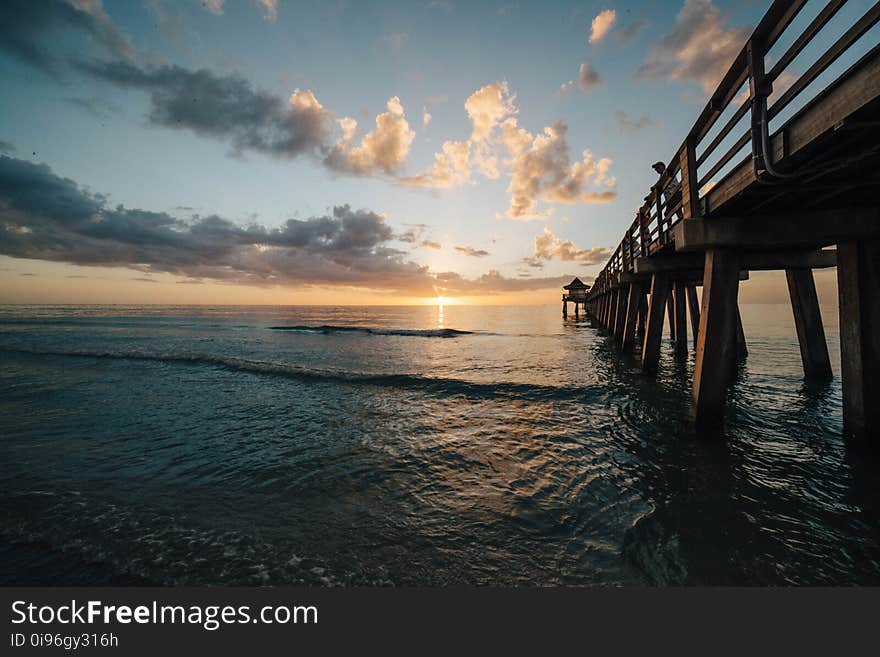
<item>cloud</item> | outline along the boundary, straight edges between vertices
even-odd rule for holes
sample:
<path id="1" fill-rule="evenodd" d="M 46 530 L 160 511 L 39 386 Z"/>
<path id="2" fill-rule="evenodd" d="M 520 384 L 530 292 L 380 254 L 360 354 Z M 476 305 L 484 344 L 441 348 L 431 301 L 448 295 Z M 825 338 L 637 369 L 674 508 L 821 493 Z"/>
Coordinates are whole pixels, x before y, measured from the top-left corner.
<path id="1" fill-rule="evenodd" d="M 423 240 L 419 245 L 423 247 L 435 250 L 442 250 L 442 245 L 436 241 L 428 240 Z"/>
<path id="2" fill-rule="evenodd" d="M 653 46 L 645 62 L 637 71 L 637 75 L 643 78 L 698 82 L 705 93 L 711 93 L 743 46 L 750 33 L 749 27 L 726 28 L 727 19 L 710 0 L 686 0 L 676 20 L 675 28 Z"/>
<path id="3" fill-rule="evenodd" d="M 601 79 L 597 71 L 588 63 L 581 63 L 579 70 L 578 83 L 582 91 L 586 93 L 601 85 Z"/>
<path id="4" fill-rule="evenodd" d="M 532 219 L 547 216 L 536 211 L 538 200 L 554 203 L 604 203 L 616 198 L 615 179 L 609 175 L 611 161 L 606 158 L 595 160 L 589 151 L 583 151 L 581 161 L 570 162 L 566 137 L 567 125 L 560 121 L 536 136 L 517 125 L 515 99 L 506 82 L 496 81 L 475 91 L 465 102 L 465 108 L 472 124 L 471 138 L 465 141 L 445 141 L 431 168 L 417 175 L 400 177 L 396 180 L 403 185 L 439 188 L 446 188 L 469 182 L 474 171 L 489 179 L 499 178 L 502 171 L 511 178 L 508 190 L 512 199 L 506 216 L 516 219 Z"/>
<path id="5" fill-rule="evenodd" d="M 3 0 L 0 4 L 0 49 L 32 66 L 55 77 L 59 76 L 58 41 L 49 39 L 57 30 L 68 29 L 86 38 L 88 42 L 97 45 L 100 50 L 122 61 L 132 61 L 136 59 L 136 53 L 127 36 L 117 29 L 104 10 L 100 0 L 42 0 L 38 2 L 31 0 Z"/>
<path id="6" fill-rule="evenodd" d="M 202 6 L 208 11 L 216 15 L 222 15 L 224 7 L 225 0 L 201 0 Z"/>
<path id="7" fill-rule="evenodd" d="M 428 112 L 426 107 L 423 107 L 422 118 L 423 128 L 427 128 L 433 118 L 431 114 Z"/>
<path id="8" fill-rule="evenodd" d="M 434 105 L 443 104 L 447 103 L 449 99 L 447 95 L 432 95 L 427 98 L 427 103 Z"/>
<path id="9" fill-rule="evenodd" d="M 591 31 L 589 39 L 589 43 L 593 45 L 599 44 L 607 35 L 611 30 L 616 20 L 617 16 L 616 11 L 612 9 L 605 9 L 592 19 L 591 26 Z"/>
<path id="10" fill-rule="evenodd" d="M 484 257 L 490 255 L 488 251 L 482 250 L 469 245 L 457 245 L 453 247 L 456 252 L 466 256 L 473 257 Z"/>
<path id="11" fill-rule="evenodd" d="M 624 44 L 628 43 L 640 33 L 645 28 L 649 25 L 648 21 L 644 19 L 636 20 L 617 31 L 617 37 L 620 43 Z"/>
<path id="12" fill-rule="evenodd" d="M 653 120 L 647 113 L 642 113 L 638 118 L 634 119 L 630 118 L 624 111 L 620 110 L 614 112 L 615 123 L 616 122 L 621 133 L 635 133 L 640 131 L 645 128 L 656 125 Z"/>
<path id="13" fill-rule="evenodd" d="M 262 7 L 263 17 L 267 22 L 275 22 L 277 19 L 277 0 L 257 0 L 258 4 Z"/>
<path id="14" fill-rule="evenodd" d="M 472 126 L 471 137 L 465 141 L 444 141 L 440 151 L 435 154 L 435 161 L 431 168 L 413 176 L 402 177 L 397 181 L 405 185 L 438 188 L 447 188 L 467 182 L 471 179 L 472 168 L 476 168 L 485 178 L 496 179 L 500 176 L 498 159 L 494 142 L 498 127 L 505 118 L 518 112 L 515 103 L 515 94 L 511 94 L 506 81 L 496 81 L 482 87 L 471 94 L 463 104 Z"/>
<path id="15" fill-rule="evenodd" d="M 477 143 L 488 141 L 494 130 L 505 118 L 518 112 L 515 105 L 516 95 L 510 93 L 507 81 L 497 81 L 486 85 L 471 94 L 465 102 L 464 106 L 473 126 L 471 139 Z"/>
<path id="16" fill-rule="evenodd" d="M 118 105 L 108 100 L 95 96 L 86 98 L 80 97 L 70 97 L 65 99 L 66 102 L 82 110 L 94 118 L 104 121 L 108 120 L 114 115 L 120 114 L 122 110 Z"/>
<path id="17" fill-rule="evenodd" d="M 11 143 L 7 141 L 0 140 L 0 153 L 13 153 L 16 151 L 16 147 Z"/>
<path id="18" fill-rule="evenodd" d="M 571 163 L 568 154 L 567 125 L 561 121 L 545 128 L 543 132 L 535 135 L 519 127 L 515 118 L 508 118 L 502 126 L 502 134 L 511 158 L 511 181 L 508 189 L 511 199 L 506 216 L 515 219 L 532 219 L 546 217 L 537 211 L 538 200 L 556 203 L 608 203 L 616 197 L 616 180 L 609 175 L 611 161 L 605 157 L 596 161 L 588 150 L 583 151 L 582 160 Z"/>
<path id="19" fill-rule="evenodd" d="M 435 154 L 435 160 L 433 166 L 425 172 L 413 176 L 397 178 L 399 183 L 409 186 L 437 188 L 448 188 L 465 182 L 470 179 L 470 155 L 471 141 L 462 142 L 446 141 L 439 152 Z"/>
<path id="20" fill-rule="evenodd" d="M 468 280 L 455 273 L 449 272 L 436 275 L 436 290 L 445 294 L 472 295 L 492 295 L 501 293 L 545 289 L 559 287 L 572 279 L 572 275 L 568 274 L 554 277 L 530 278 L 508 278 L 504 276 L 496 269 L 491 269 L 486 273 L 475 279 Z"/>
<path id="21" fill-rule="evenodd" d="M 387 102 L 387 111 L 376 116 L 374 129 L 363 137 L 358 145 L 353 145 L 357 122 L 349 117 L 340 121 L 344 136 L 324 161 L 329 167 L 336 170 L 361 175 L 381 172 L 391 175 L 398 173 L 405 161 L 415 135 L 405 117 L 405 110 L 398 97 L 394 96 Z"/>
<path id="22" fill-rule="evenodd" d="M 515 103 L 516 95 L 510 93 L 507 81 L 496 81 L 482 87 L 469 96 L 464 105 L 467 114 L 472 124 L 471 140 L 473 147 L 474 164 L 483 176 L 490 179 L 498 179 L 499 173 L 497 157 L 493 154 L 492 139 L 496 129 L 505 118 L 518 113 Z"/>
<path id="23" fill-rule="evenodd" d="M 120 86 L 138 88 L 148 92 L 151 104 L 148 119 L 154 125 L 190 130 L 196 134 L 229 141 L 236 152 L 249 150 L 280 157 L 293 157 L 306 153 L 314 154 L 324 149 L 333 131 L 333 114 L 325 109 L 310 90 L 295 90 L 287 101 L 275 95 L 255 89 L 243 78 L 237 75 L 218 75 L 206 69 L 193 71 L 176 66 L 164 66 L 149 70 L 124 62 L 94 62 L 79 64 L 83 69 L 100 78 Z"/>
<path id="24" fill-rule="evenodd" d="M 534 238 L 534 253 L 524 260 L 532 266 L 539 266 L 542 261 L 557 260 L 569 262 L 579 262 L 585 264 L 602 264 L 611 256 L 611 251 L 604 247 L 595 247 L 588 249 L 580 249 L 570 240 L 562 240 L 553 234 L 550 229 L 545 227 L 543 233 Z"/>
<path id="25" fill-rule="evenodd" d="M 573 90 L 575 84 L 573 80 L 568 80 L 570 81 L 565 82 L 560 85 L 560 93 L 565 96 Z"/>
<path id="26" fill-rule="evenodd" d="M 408 260 L 405 253 L 388 245 L 396 237 L 382 215 L 366 210 L 353 210 L 347 205 L 335 206 L 330 214 L 301 220 L 291 219 L 274 228 L 253 224 L 244 226 L 218 216 L 195 216 L 187 220 L 164 213 L 109 205 L 105 197 L 82 189 L 74 181 L 56 176 L 48 166 L 0 155 L 0 255 L 92 266 L 126 267 L 146 276 L 164 272 L 195 281 L 206 279 L 253 285 L 338 285 L 431 296 L 439 289 L 457 294 L 490 294 L 508 290 L 541 289 L 558 285 L 558 278 L 531 279 L 526 286 L 493 270 L 476 279 L 466 279 L 453 272 L 431 272 L 428 267 Z"/>

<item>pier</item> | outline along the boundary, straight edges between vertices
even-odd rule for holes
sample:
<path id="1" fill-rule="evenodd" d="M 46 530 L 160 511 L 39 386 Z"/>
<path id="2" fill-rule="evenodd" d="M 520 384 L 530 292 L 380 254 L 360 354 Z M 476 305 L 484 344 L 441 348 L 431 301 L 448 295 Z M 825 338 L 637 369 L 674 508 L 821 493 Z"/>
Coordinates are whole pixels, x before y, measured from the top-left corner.
<path id="1" fill-rule="evenodd" d="M 574 306 L 575 317 L 578 318 L 580 308 L 583 307 L 586 311 L 587 293 L 590 287 L 582 282 L 577 276 L 567 285 L 563 286 L 564 291 L 562 296 L 563 310 L 563 317 L 567 317 L 568 313 L 568 303 L 571 302 Z"/>
<path id="2" fill-rule="evenodd" d="M 664 323 L 668 324 L 676 355 L 685 359 L 691 347 L 696 350 L 692 398 L 692 419 L 698 431 L 717 432 L 722 425 L 727 387 L 747 349 L 737 301 L 739 285 L 752 271 L 785 270 L 805 378 L 822 380 L 831 377 L 831 367 L 812 270 L 837 267 L 844 434 L 880 447 L 880 126 L 880 45 L 875 42 L 857 58 L 852 53 L 880 18 L 880 2 L 873 4 L 819 55 L 804 63 L 800 57 L 847 3 L 843 0 L 831 0 L 810 21 L 795 22 L 807 1 L 773 1 L 670 161 L 654 165 L 660 175 L 614 252 L 586 294 L 585 311 L 616 340 L 622 352 L 638 352 L 642 369 L 649 375 L 657 371 Z M 842 72 L 831 81 L 822 76 L 838 61 Z M 778 42 L 791 45 L 767 56 Z M 801 26 L 792 34 L 793 22 Z"/>

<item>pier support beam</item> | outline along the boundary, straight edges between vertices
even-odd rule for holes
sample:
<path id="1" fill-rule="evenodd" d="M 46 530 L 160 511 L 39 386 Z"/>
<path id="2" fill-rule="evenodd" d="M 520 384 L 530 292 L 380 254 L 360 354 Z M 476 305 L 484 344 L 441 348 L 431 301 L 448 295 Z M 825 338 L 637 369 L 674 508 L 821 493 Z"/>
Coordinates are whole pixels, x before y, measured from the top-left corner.
<path id="1" fill-rule="evenodd" d="M 622 339 L 626 317 L 626 310 L 629 294 L 630 284 L 621 284 L 618 290 L 618 296 L 615 316 L 614 320 L 613 335 L 615 339 Z"/>
<path id="2" fill-rule="evenodd" d="M 840 325 L 841 366 L 843 397 L 844 432 L 849 437 L 865 440 L 875 447 L 880 446 L 880 301 L 877 297 L 880 289 L 880 240 L 838 243 L 838 278 Z"/>
<path id="3" fill-rule="evenodd" d="M 687 345 L 686 310 L 686 287 L 684 283 L 676 282 L 674 286 L 672 299 L 674 312 L 674 333 L 675 351 L 676 355 L 681 356 L 686 355 L 688 351 Z"/>
<path id="4" fill-rule="evenodd" d="M 652 275 L 650 301 L 648 308 L 647 321 L 644 337 L 641 358 L 642 370 L 648 373 L 656 373 L 658 364 L 664 317 L 670 285 L 667 275 L 662 273 L 656 273 Z"/>
<path id="5" fill-rule="evenodd" d="M 703 296 L 694 373 L 691 415 L 697 430 L 701 432 L 717 429 L 722 421 L 726 390 L 730 377 L 730 369 L 736 355 L 736 343 L 737 301 L 739 282 L 739 265 L 737 255 L 733 250 L 719 249 L 706 250 L 703 289 Z"/>
<path id="6" fill-rule="evenodd" d="M 674 292 L 672 288 L 670 288 L 670 292 L 667 296 L 667 307 L 666 307 L 669 325 L 670 339 L 675 343 L 676 337 L 676 328 L 674 304 Z"/>
<path id="7" fill-rule="evenodd" d="M 785 271 L 800 349 L 805 377 L 811 379 L 830 379 L 832 375 L 830 360 L 812 270 L 808 269 L 790 269 Z"/>
<path id="8" fill-rule="evenodd" d="M 697 344 L 700 319 L 700 311 L 699 302 L 696 291 L 696 286 L 692 285 L 687 286 L 688 312 L 690 319 L 693 343 L 695 349 Z"/>
<path id="9" fill-rule="evenodd" d="M 607 312 L 606 325 L 606 329 L 609 333 L 613 333 L 614 321 L 616 311 L 618 295 L 618 291 L 615 287 L 609 294 L 609 307 Z"/>
<path id="10" fill-rule="evenodd" d="M 634 344 L 636 329 L 640 312 L 641 304 L 643 298 L 642 285 L 640 282 L 633 282 L 629 286 L 624 324 L 624 328 L 621 343 L 621 347 L 624 352 L 631 352 Z"/>
<path id="11" fill-rule="evenodd" d="M 639 301 L 639 309 L 638 316 L 637 331 L 640 336 L 644 336 L 648 312 L 648 293 L 643 289 Z"/>

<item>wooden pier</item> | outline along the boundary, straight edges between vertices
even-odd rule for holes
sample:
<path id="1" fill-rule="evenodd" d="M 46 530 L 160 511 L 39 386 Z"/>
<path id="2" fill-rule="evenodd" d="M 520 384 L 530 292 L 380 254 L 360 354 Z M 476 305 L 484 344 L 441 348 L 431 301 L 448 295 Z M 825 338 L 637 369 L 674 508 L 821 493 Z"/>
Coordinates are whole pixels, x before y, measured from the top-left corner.
<path id="1" fill-rule="evenodd" d="M 797 61 L 799 74 L 791 85 L 770 97 L 779 78 L 845 6 L 846 0 L 830 0 L 794 35 L 789 28 L 807 1 L 774 1 L 665 168 L 615 251 L 586 294 L 585 310 L 629 352 L 640 346 L 641 367 L 649 374 L 657 371 L 665 320 L 679 357 L 689 354 L 688 330 L 696 352 L 691 416 L 698 431 L 716 432 L 722 423 L 727 386 L 747 348 L 737 302 L 739 284 L 752 271 L 785 270 L 805 378 L 828 379 L 831 368 L 812 270 L 836 266 L 839 292 L 841 367 L 845 434 L 880 447 L 880 88 L 880 45 L 870 31 L 880 19 L 880 2 L 874 4 L 835 38 L 821 37 L 831 46 L 811 62 Z M 839 76 L 811 95 L 812 84 L 840 60 L 848 62 Z M 784 34 L 788 49 L 769 58 L 768 53 Z M 856 58 L 853 52 L 873 36 L 866 53 Z M 785 120 L 774 129 L 773 119 Z"/>
<path id="2" fill-rule="evenodd" d="M 568 313 L 568 303 L 574 303 L 575 318 L 579 318 L 579 309 L 582 307 L 586 310 L 587 294 L 591 287 L 583 283 L 580 279 L 576 277 L 567 285 L 563 286 L 564 291 L 562 296 L 563 310 L 563 317 L 567 317 Z"/>

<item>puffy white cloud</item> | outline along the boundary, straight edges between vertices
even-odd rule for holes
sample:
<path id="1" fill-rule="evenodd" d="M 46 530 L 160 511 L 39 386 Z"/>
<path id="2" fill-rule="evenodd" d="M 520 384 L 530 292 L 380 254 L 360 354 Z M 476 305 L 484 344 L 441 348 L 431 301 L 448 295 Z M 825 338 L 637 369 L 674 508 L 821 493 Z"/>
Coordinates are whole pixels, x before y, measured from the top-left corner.
<path id="1" fill-rule="evenodd" d="M 515 118 L 508 118 L 501 127 L 505 144 L 510 154 L 511 180 L 508 189 L 510 200 L 507 216 L 514 219 L 532 219 L 545 217 L 537 209 L 538 200 L 554 203 L 602 203 L 612 201 L 616 196 L 616 179 L 609 174 L 611 161 L 606 158 L 596 160 L 588 150 L 582 152 L 583 160 L 570 162 L 566 137 L 567 125 L 561 121 L 544 129 L 543 133 L 534 135 L 525 129 L 519 127 Z"/>
<path id="2" fill-rule="evenodd" d="M 534 252 L 526 261 L 530 263 L 534 260 L 549 260 L 574 261 L 586 264 L 599 264 L 604 262 L 610 257 L 611 253 L 609 249 L 604 247 L 595 247 L 588 249 L 582 249 L 578 247 L 570 240 L 563 240 L 555 235 L 550 229 L 545 227 L 543 233 L 534 238 Z"/>
<path id="3" fill-rule="evenodd" d="M 376 116 L 374 129 L 362 137 L 360 144 L 353 146 L 354 136 L 357 125 L 355 119 L 345 118 L 339 122 L 344 135 L 324 161 L 327 165 L 337 170 L 358 174 L 369 174 L 380 172 L 391 175 L 396 174 L 405 162 L 415 135 L 405 117 L 404 108 L 398 97 L 394 96 L 387 102 L 387 111 Z"/>
<path id="4" fill-rule="evenodd" d="M 601 79 L 597 71 L 588 63 L 581 63 L 579 70 L 578 83 L 582 91 L 586 93 L 601 85 Z"/>
<path id="5" fill-rule="evenodd" d="M 591 31 L 589 39 L 589 43 L 594 45 L 600 43 L 607 35 L 611 30 L 616 20 L 617 16 L 616 11 L 612 9 L 605 9 L 592 19 L 591 26 Z"/>
<path id="6" fill-rule="evenodd" d="M 490 179 L 498 178 L 502 171 L 511 178 L 508 190 L 512 198 L 506 216 L 516 219 L 529 219 L 545 217 L 546 213 L 539 213 L 537 207 L 539 200 L 551 203 L 605 203 L 615 198 L 615 180 L 609 173 L 611 161 L 606 158 L 596 160 L 589 151 L 583 151 L 581 161 L 570 162 L 566 138 L 567 128 L 565 122 L 558 122 L 537 135 L 519 127 L 515 116 L 519 111 L 506 82 L 496 81 L 477 90 L 465 101 L 465 108 L 472 124 L 471 138 L 466 141 L 445 141 L 431 168 L 415 176 L 399 177 L 397 182 L 411 186 L 446 188 L 471 181 L 474 171 Z"/>
<path id="7" fill-rule="evenodd" d="M 471 139 L 477 142 L 487 141 L 491 136 L 494 130 L 505 118 L 518 112 L 515 104 L 516 96 L 510 94 L 508 85 L 506 81 L 496 81 L 485 86 L 472 93 L 465 102 L 465 109 L 473 125 Z"/>
<path id="8" fill-rule="evenodd" d="M 749 35 L 749 27 L 731 28 L 726 27 L 727 19 L 710 0 L 686 0 L 676 20 L 675 28 L 652 47 L 646 61 L 638 70 L 638 75 L 645 78 L 662 78 L 672 80 L 690 80 L 700 84 L 704 92 L 711 93 L 743 46 Z"/>
<path id="9" fill-rule="evenodd" d="M 431 168 L 424 172 L 410 177 L 401 177 L 397 180 L 404 185 L 437 188 L 447 188 L 466 182 L 470 179 L 470 157 L 471 141 L 446 141 L 439 152 L 435 154 L 435 161 Z"/>
<path id="10" fill-rule="evenodd" d="M 431 113 L 427 109 L 426 107 L 423 107 L 422 118 L 423 128 L 427 128 L 433 118 Z"/>

